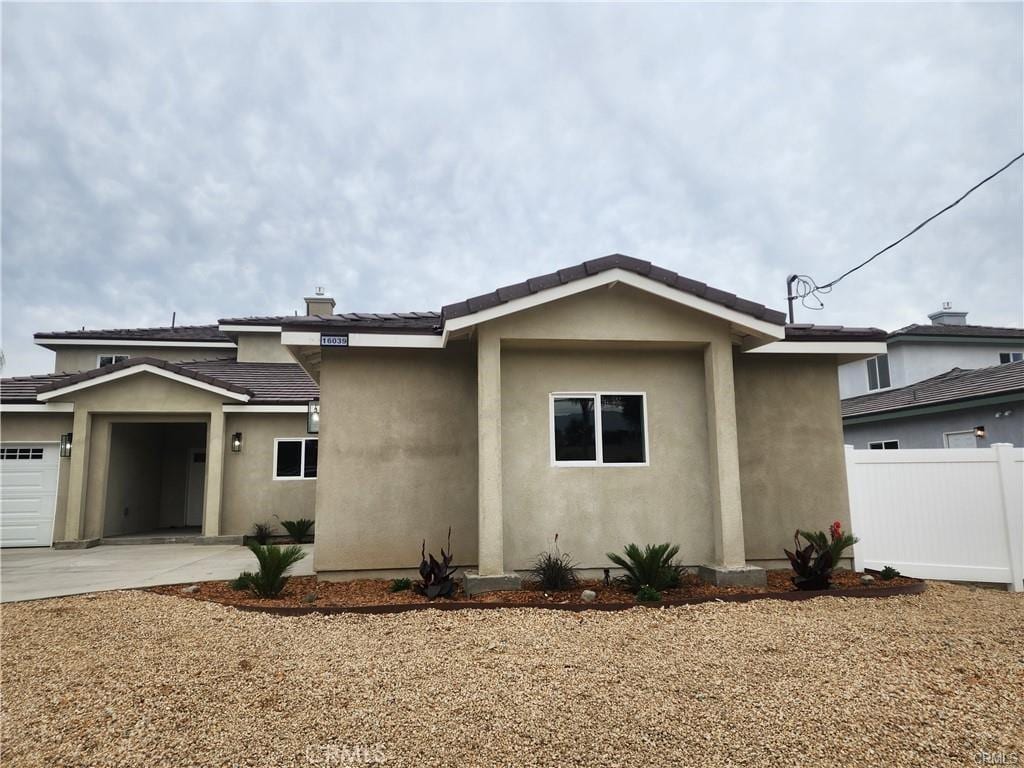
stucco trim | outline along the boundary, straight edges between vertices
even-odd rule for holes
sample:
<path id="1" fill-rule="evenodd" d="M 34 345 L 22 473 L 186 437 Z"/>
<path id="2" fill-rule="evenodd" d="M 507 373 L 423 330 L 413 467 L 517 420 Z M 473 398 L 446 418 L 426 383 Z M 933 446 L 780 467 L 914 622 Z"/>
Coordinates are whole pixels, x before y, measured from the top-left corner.
<path id="1" fill-rule="evenodd" d="M 281 343 L 286 346 L 309 346 L 320 347 L 320 332 L 296 331 L 282 331 L 281 336 Z"/>
<path id="2" fill-rule="evenodd" d="M 133 339 L 129 340 L 119 339 L 102 339 L 62 338 L 58 339 L 36 338 L 34 343 L 42 347 L 60 346 L 143 347 L 196 348 L 225 348 L 232 349 L 236 348 L 236 344 L 232 342 L 206 342 Z"/>
<path id="3" fill-rule="evenodd" d="M 349 347 L 396 348 L 443 348 L 445 344 L 445 338 L 439 335 L 431 334 L 385 334 L 349 333 Z"/>
<path id="4" fill-rule="evenodd" d="M 281 326 L 277 325 L 244 325 L 222 324 L 217 327 L 221 332 L 228 333 L 277 333 L 281 332 Z"/>
<path id="5" fill-rule="evenodd" d="M 142 364 L 129 367 L 70 385 L 41 393 L 36 398 L 43 403 L 51 399 L 141 373 L 148 373 L 166 378 L 176 382 L 214 393 L 241 402 L 249 402 L 249 395 L 236 392 L 214 385 L 155 366 L 148 364 Z"/>
<path id="6" fill-rule="evenodd" d="M 261 413 L 268 413 L 285 414 L 289 413 L 304 414 L 308 413 L 308 404 L 298 405 L 236 405 L 226 404 L 222 406 L 223 413 L 248 413 L 252 414 Z"/>
<path id="7" fill-rule="evenodd" d="M 525 296 L 470 314 L 446 320 L 443 327 L 444 344 L 452 332 L 500 318 L 505 316 L 613 283 L 622 283 L 698 311 L 727 321 L 736 327 L 767 340 L 782 340 L 785 335 L 784 325 L 767 322 L 708 300 L 666 285 L 650 278 L 619 268 L 614 268 Z"/>
<path id="8" fill-rule="evenodd" d="M 74 403 L 6 403 L 0 405 L 0 412 L 7 413 L 72 413 L 74 410 Z"/>

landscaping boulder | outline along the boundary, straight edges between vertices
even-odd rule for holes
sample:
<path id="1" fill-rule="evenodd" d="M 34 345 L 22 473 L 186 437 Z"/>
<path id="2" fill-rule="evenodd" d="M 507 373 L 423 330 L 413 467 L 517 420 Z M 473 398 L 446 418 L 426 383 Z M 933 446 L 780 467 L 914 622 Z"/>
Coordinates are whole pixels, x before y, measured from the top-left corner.
<path id="1" fill-rule="evenodd" d="M 588 589 L 589 590 L 584 590 L 581 594 L 581 599 L 585 602 L 591 603 L 595 601 L 597 596 L 596 592 Z"/>

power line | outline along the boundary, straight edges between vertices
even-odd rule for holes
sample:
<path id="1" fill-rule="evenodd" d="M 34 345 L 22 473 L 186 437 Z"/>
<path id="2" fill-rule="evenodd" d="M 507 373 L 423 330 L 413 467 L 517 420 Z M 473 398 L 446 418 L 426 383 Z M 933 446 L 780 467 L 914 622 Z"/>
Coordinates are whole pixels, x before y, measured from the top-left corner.
<path id="1" fill-rule="evenodd" d="M 818 310 L 823 309 L 824 305 L 818 294 L 828 294 L 836 284 L 873 261 L 920 230 L 936 218 L 958 205 L 971 194 L 979 188 L 1006 170 L 1016 162 L 1024 158 L 1024 153 L 1020 153 L 996 171 L 974 185 L 954 201 L 926 219 L 904 235 L 829 282 L 819 285 L 809 275 L 790 275 L 787 281 L 787 299 L 789 303 L 789 321 L 793 322 L 792 301 L 799 298 L 806 309 Z M 819 306 L 814 306 L 807 303 L 808 299 L 813 299 Z"/>

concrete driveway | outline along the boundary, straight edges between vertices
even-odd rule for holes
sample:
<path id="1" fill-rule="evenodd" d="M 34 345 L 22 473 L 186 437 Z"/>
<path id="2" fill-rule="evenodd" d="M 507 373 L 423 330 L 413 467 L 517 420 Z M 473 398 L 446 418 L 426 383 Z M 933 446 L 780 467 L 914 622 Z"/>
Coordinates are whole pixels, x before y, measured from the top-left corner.
<path id="1" fill-rule="evenodd" d="M 244 570 L 253 570 L 258 563 L 248 548 L 232 545 L 200 545 L 184 543 L 180 544 L 159 544 L 104 546 L 81 550 L 56 550 L 39 548 L 9 549 L 0 552 L 0 602 L 11 602 L 85 593 L 219 579 L 233 578 Z M 312 544 L 302 545 L 308 555 L 288 572 L 292 575 L 311 575 L 313 571 Z"/>

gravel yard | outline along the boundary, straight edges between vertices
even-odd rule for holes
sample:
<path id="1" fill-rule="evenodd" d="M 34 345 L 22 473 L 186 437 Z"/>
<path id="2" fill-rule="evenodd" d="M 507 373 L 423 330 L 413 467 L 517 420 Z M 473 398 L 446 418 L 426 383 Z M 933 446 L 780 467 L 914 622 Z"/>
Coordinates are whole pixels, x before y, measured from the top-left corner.
<path id="1" fill-rule="evenodd" d="M 528 610 L 419 612 L 387 616 L 280 617 L 242 612 L 212 603 L 141 592 L 124 592 L 5 605 L 2 609 L 3 764 L 7 766 L 341 766 L 377 762 L 399 766 L 569 765 L 573 766 L 788 765 L 976 765 L 980 754 L 1024 757 L 1024 596 L 936 584 L 923 595 L 873 600 L 822 598 L 796 604 L 775 601 L 583 614 Z"/>

